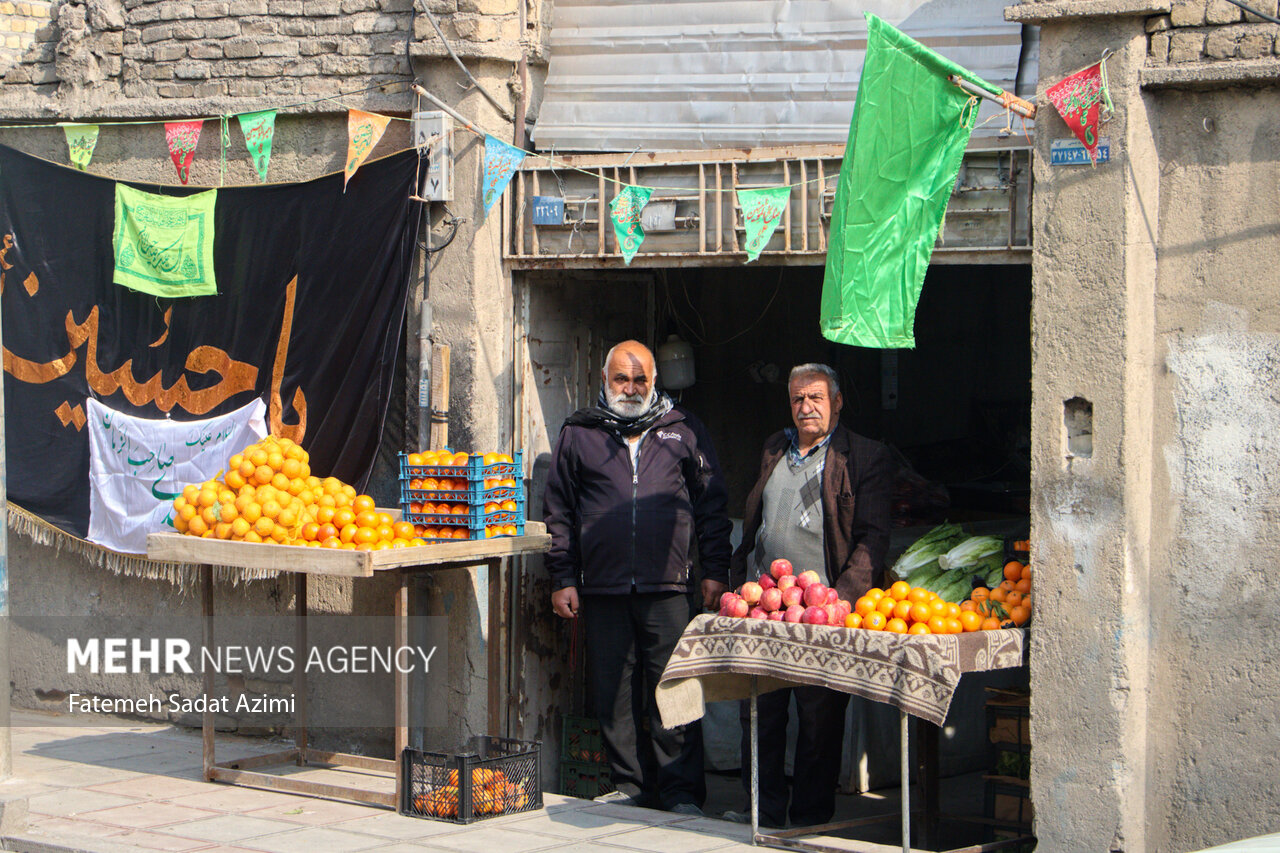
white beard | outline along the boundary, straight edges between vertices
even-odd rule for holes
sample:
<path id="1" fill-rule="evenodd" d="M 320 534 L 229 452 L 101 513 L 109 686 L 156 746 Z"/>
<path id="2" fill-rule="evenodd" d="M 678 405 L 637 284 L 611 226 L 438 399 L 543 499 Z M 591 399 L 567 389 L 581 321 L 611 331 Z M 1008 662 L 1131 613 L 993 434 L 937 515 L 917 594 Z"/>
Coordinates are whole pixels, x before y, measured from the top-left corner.
<path id="1" fill-rule="evenodd" d="M 628 418 L 634 418 L 644 413 L 652 404 L 656 397 L 656 386 L 651 386 L 647 395 L 641 399 L 638 395 L 615 394 L 606 388 L 605 394 L 609 409 L 620 416 Z"/>

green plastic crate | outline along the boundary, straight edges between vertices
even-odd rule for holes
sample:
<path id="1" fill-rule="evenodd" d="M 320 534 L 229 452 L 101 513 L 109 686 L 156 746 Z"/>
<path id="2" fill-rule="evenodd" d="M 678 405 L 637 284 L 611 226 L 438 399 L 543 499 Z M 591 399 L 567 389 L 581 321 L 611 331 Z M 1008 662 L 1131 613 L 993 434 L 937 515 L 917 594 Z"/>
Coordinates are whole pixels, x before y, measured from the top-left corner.
<path id="1" fill-rule="evenodd" d="M 607 760 L 598 721 L 594 718 L 567 714 L 563 716 L 562 760 L 604 765 Z"/>
<path id="2" fill-rule="evenodd" d="M 602 764 L 569 760 L 563 760 L 560 766 L 560 794 L 589 800 L 613 790 L 607 764 Z"/>

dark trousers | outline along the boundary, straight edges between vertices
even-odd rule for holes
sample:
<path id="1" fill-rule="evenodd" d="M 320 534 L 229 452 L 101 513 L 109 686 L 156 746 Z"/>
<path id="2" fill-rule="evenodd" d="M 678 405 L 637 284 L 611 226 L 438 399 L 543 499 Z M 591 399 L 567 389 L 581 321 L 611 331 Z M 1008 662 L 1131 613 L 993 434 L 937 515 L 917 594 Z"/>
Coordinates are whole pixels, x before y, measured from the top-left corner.
<path id="1" fill-rule="evenodd" d="M 795 694 L 798 719 L 798 730 L 791 795 L 790 819 L 793 825 L 811 825 L 829 822 L 834 814 L 836 787 L 842 759 L 846 709 L 850 695 L 822 687 L 799 686 L 764 693 L 758 697 L 759 763 L 759 811 L 761 824 L 774 827 L 786 826 L 788 789 L 785 773 L 786 737 L 791 696 Z M 751 781 L 750 700 L 743 700 L 739 706 L 742 726 L 742 779 L 749 798 Z"/>
<path id="2" fill-rule="evenodd" d="M 620 595 L 586 595 L 582 597 L 589 693 L 599 722 L 615 788 L 653 806 L 668 809 L 683 802 L 701 806 L 705 799 L 702 736 L 699 722 L 673 729 L 663 728 L 653 693 L 678 638 L 690 620 L 690 601 L 684 593 L 636 593 Z M 648 719 L 647 732 L 641 722 Z"/>

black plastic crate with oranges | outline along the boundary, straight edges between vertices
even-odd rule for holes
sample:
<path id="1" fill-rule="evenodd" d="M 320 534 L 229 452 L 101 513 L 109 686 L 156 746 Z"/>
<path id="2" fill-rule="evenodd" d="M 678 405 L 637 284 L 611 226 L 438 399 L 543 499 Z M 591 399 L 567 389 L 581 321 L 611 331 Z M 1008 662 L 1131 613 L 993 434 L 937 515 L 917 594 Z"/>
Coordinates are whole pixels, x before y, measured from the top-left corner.
<path id="1" fill-rule="evenodd" d="M 523 535 L 525 526 L 525 501 L 522 483 L 522 450 L 512 454 L 496 453 L 474 454 L 446 450 L 400 454 L 401 505 L 404 520 L 413 524 L 418 535 L 430 542 L 454 539 L 478 539 Z"/>
<path id="2" fill-rule="evenodd" d="M 540 743 L 484 736 L 471 738 L 464 752 L 453 754 L 406 749 L 402 753 L 402 776 L 400 813 L 464 824 L 486 818 L 542 809 L 542 794 L 540 788 Z"/>

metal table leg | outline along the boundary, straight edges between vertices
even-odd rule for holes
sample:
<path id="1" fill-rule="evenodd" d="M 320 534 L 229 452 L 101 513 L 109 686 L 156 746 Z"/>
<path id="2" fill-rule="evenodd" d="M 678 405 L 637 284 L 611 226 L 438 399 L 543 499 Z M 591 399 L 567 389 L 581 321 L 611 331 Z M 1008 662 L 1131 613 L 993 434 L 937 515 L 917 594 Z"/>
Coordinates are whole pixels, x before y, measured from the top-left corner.
<path id="1" fill-rule="evenodd" d="M 757 677 L 753 675 L 751 681 L 750 713 L 751 785 L 751 797 L 750 810 L 751 814 L 752 846 L 757 844 L 756 837 L 759 833 L 759 772 L 758 761 L 759 757 L 758 710 L 758 686 Z"/>
<path id="2" fill-rule="evenodd" d="M 207 564 L 200 566 L 202 597 L 203 648 L 212 651 L 214 640 L 213 567 Z M 215 761 L 215 735 L 213 714 L 206 701 L 206 707 L 202 714 L 202 757 L 204 781 L 212 781 Z M 210 666 L 203 666 L 203 687 L 206 700 L 210 700 L 214 691 L 214 668 Z"/>
<path id="3" fill-rule="evenodd" d="M 911 849 L 910 802 L 910 736 L 909 715 L 904 711 L 900 711 L 900 767 L 902 847 L 903 853 L 910 853 Z"/>

